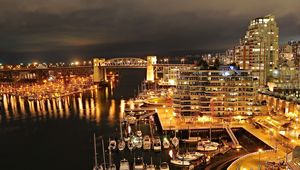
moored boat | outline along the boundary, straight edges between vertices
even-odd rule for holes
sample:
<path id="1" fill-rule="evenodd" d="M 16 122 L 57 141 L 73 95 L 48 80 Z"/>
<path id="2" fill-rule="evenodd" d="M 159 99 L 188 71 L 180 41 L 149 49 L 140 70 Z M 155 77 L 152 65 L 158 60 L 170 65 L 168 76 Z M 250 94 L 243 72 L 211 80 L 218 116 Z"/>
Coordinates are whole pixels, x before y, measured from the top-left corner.
<path id="1" fill-rule="evenodd" d="M 190 164 L 190 162 L 185 160 L 174 159 L 173 158 L 170 162 L 175 165 L 178 166 L 189 166 Z"/>
<path id="2" fill-rule="evenodd" d="M 160 170 L 169 170 L 169 164 L 166 162 L 162 162 L 160 165 Z"/>
<path id="3" fill-rule="evenodd" d="M 145 137 L 144 135 L 143 142 L 143 148 L 144 150 L 148 150 L 151 149 L 151 140 L 149 136 L 147 134 Z"/>

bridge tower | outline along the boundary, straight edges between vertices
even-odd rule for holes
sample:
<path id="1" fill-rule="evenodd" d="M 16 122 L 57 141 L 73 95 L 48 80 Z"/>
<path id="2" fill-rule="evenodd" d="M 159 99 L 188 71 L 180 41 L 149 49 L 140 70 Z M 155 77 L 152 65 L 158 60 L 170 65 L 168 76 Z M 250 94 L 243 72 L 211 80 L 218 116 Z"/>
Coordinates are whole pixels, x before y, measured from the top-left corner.
<path id="1" fill-rule="evenodd" d="M 147 56 L 147 71 L 146 80 L 149 81 L 154 81 L 154 66 L 152 65 L 156 64 L 157 60 L 156 56 Z"/>
<path id="2" fill-rule="evenodd" d="M 106 74 L 106 70 L 102 65 L 105 61 L 106 60 L 102 58 L 98 59 L 100 58 L 94 58 L 93 61 L 93 79 L 94 83 L 99 83 L 107 80 Z"/>

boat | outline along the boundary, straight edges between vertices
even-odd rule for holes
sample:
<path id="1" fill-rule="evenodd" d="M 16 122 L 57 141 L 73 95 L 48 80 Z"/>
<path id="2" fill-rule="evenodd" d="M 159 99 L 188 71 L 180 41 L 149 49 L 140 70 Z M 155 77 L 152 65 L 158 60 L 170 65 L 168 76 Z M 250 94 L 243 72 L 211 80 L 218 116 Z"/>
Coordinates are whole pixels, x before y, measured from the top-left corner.
<path id="1" fill-rule="evenodd" d="M 188 143 L 196 143 L 200 141 L 201 139 L 201 137 L 189 137 L 188 139 L 184 139 L 181 141 Z"/>
<path id="2" fill-rule="evenodd" d="M 214 151 L 218 149 L 218 143 L 214 142 L 201 141 L 199 142 L 198 142 L 197 146 L 197 150 L 202 151 Z"/>
<path id="3" fill-rule="evenodd" d="M 163 145 L 164 149 L 168 149 L 170 147 L 170 143 L 168 139 L 166 138 L 164 138 L 163 141 Z"/>
<path id="4" fill-rule="evenodd" d="M 151 164 L 150 165 L 146 165 L 146 170 L 155 170 L 155 165 Z"/>
<path id="5" fill-rule="evenodd" d="M 136 158 L 138 159 L 134 159 L 134 163 L 133 168 L 135 170 L 144 170 L 145 166 L 142 158 Z"/>
<path id="6" fill-rule="evenodd" d="M 117 142 L 114 140 L 110 140 L 109 138 L 109 146 L 108 146 L 110 150 L 115 150 L 117 146 Z"/>
<path id="7" fill-rule="evenodd" d="M 149 165 L 146 165 L 146 170 L 155 170 L 155 165 L 153 163 L 152 158 L 151 156 L 151 161 Z"/>
<path id="8" fill-rule="evenodd" d="M 144 150 L 148 150 L 151 149 L 151 140 L 149 136 L 147 134 L 145 137 L 144 135 L 143 142 L 143 148 Z"/>
<path id="9" fill-rule="evenodd" d="M 137 138 L 137 143 L 136 141 L 135 145 L 137 148 L 142 148 L 143 147 L 143 143 L 141 138 Z"/>
<path id="10" fill-rule="evenodd" d="M 159 137 L 157 136 L 156 136 L 153 141 L 153 147 L 154 151 L 161 151 L 161 141 Z"/>
<path id="11" fill-rule="evenodd" d="M 108 170 L 116 170 L 117 169 L 115 164 L 112 164 L 108 166 L 107 169 Z"/>
<path id="12" fill-rule="evenodd" d="M 176 148 L 179 144 L 179 139 L 175 136 L 176 137 L 172 138 L 171 143 L 172 141 L 172 143 Z"/>
<path id="13" fill-rule="evenodd" d="M 98 165 L 97 154 L 98 154 L 97 151 L 96 145 L 97 147 L 96 141 L 96 137 L 94 133 L 94 154 L 95 164 L 93 168 L 93 170 L 103 170 L 103 167 L 100 165 Z"/>
<path id="14" fill-rule="evenodd" d="M 142 137 L 142 131 L 140 130 L 139 129 L 136 133 L 136 134 L 138 137 Z"/>
<path id="15" fill-rule="evenodd" d="M 125 149 L 126 145 L 125 141 L 121 140 L 120 140 L 118 144 L 118 148 L 121 152 L 122 151 Z"/>
<path id="16" fill-rule="evenodd" d="M 177 158 L 180 160 L 193 161 L 198 159 L 204 155 L 204 154 L 197 152 L 192 153 L 188 152 L 181 154 L 177 154 Z"/>
<path id="17" fill-rule="evenodd" d="M 130 124 L 135 124 L 136 122 L 136 117 L 132 116 L 130 116 L 130 115 L 126 117 L 127 122 Z"/>
<path id="18" fill-rule="evenodd" d="M 111 159 L 112 156 L 111 151 L 112 147 L 109 147 L 109 164 L 107 168 L 109 170 L 116 170 L 116 165 L 112 163 L 112 157 Z M 111 144 L 111 141 L 110 142 Z"/>
<path id="19" fill-rule="evenodd" d="M 200 141 L 202 145 L 211 145 L 217 147 L 220 145 L 216 142 L 213 142 L 209 140 L 203 140 L 201 141 Z"/>
<path id="20" fill-rule="evenodd" d="M 170 162 L 175 165 L 178 166 L 189 166 L 190 164 L 190 162 L 186 160 L 172 159 Z"/>
<path id="21" fill-rule="evenodd" d="M 130 139 L 127 144 L 128 146 L 129 151 L 130 150 L 134 149 L 135 146 L 134 145 L 132 141 Z"/>
<path id="22" fill-rule="evenodd" d="M 169 166 L 167 162 L 162 162 L 160 165 L 160 170 L 169 170 Z"/>
<path id="23" fill-rule="evenodd" d="M 130 170 L 129 162 L 125 159 L 122 159 L 120 162 L 120 170 Z"/>
<path id="24" fill-rule="evenodd" d="M 118 149 L 121 151 L 125 149 L 126 145 L 126 144 L 123 138 L 122 128 L 122 124 L 120 119 L 120 134 L 121 138 L 118 144 Z"/>

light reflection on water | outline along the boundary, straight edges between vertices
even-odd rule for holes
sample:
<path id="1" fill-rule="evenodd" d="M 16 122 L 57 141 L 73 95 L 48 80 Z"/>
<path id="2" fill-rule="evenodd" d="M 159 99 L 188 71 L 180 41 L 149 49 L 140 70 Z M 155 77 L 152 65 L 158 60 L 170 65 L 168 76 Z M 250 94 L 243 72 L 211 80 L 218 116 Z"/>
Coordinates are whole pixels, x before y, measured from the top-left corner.
<path id="1" fill-rule="evenodd" d="M 37 100 L 28 101 L 19 97 L 3 95 L 3 102 L 1 108 L 3 105 L 3 110 L 1 114 L 1 119 L 8 122 L 12 120 L 18 120 L 22 121 L 29 117 L 32 118 L 38 118 L 42 119 L 49 115 L 49 118 L 69 118 L 70 116 L 74 116 L 78 113 L 79 118 L 90 120 L 95 120 L 98 124 L 101 120 L 101 115 L 103 103 L 109 103 L 108 117 L 110 125 L 114 123 L 115 118 L 120 116 L 122 111 L 124 111 L 124 100 L 121 100 L 121 102 L 118 102 L 119 106 L 116 106 L 116 99 L 109 99 L 108 93 L 110 93 L 109 87 L 106 87 L 104 91 L 105 91 L 105 100 L 107 101 L 102 101 L 101 96 L 96 94 L 99 94 L 97 89 L 91 91 L 87 91 L 83 93 L 75 95 L 58 98 L 55 99 Z M 121 109 L 115 109 L 119 107 Z"/>
<path id="2" fill-rule="evenodd" d="M 101 88 L 69 96 L 56 99 L 34 101 L 30 101 L 17 97 L 2 95 L 3 99 L 0 103 L 0 146 L 1 150 L 0 159 L 0 169 L 26 169 L 37 170 L 41 167 L 46 170 L 61 169 L 71 169 L 75 170 L 92 169 L 93 163 L 93 143 L 92 138 L 95 131 L 98 136 L 103 136 L 106 140 L 113 135 L 117 135 L 120 133 L 115 133 L 115 129 L 119 127 L 119 118 L 121 117 L 125 102 L 121 100 L 122 96 L 126 98 L 133 97 L 134 91 L 143 79 L 145 74 L 140 74 L 141 70 L 127 70 L 122 73 L 118 86 L 114 84 L 110 87 Z M 32 160 L 38 160 L 33 162 Z"/>

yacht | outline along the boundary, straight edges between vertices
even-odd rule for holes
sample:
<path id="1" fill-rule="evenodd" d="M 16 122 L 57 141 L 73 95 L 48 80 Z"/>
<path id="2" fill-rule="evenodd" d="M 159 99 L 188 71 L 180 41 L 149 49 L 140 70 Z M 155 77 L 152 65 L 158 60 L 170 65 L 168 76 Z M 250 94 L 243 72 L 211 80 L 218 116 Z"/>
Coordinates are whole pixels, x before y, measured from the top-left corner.
<path id="1" fill-rule="evenodd" d="M 187 139 L 183 139 L 182 141 L 189 143 L 196 143 L 200 141 L 201 139 L 201 137 L 190 137 Z"/>
<path id="2" fill-rule="evenodd" d="M 160 170 L 169 170 L 169 166 L 167 162 L 164 162 L 160 164 Z"/>
<path id="3" fill-rule="evenodd" d="M 143 139 L 143 148 L 144 150 L 148 150 L 151 149 L 151 140 L 149 136 L 147 134 Z"/>
<path id="4" fill-rule="evenodd" d="M 161 151 L 161 141 L 159 137 L 155 137 L 153 141 L 153 147 L 154 151 Z"/>
<path id="5" fill-rule="evenodd" d="M 172 143 L 176 148 L 179 144 L 179 139 L 175 136 L 176 137 L 172 138 L 171 143 L 172 141 Z"/>
<path id="6" fill-rule="evenodd" d="M 204 154 L 197 152 L 192 153 L 188 152 L 181 154 L 177 154 L 177 158 L 180 160 L 193 161 L 198 159 L 204 155 Z"/>
<path id="7" fill-rule="evenodd" d="M 133 166 L 134 170 L 144 170 L 145 166 L 142 158 L 136 158 L 138 159 L 134 159 L 134 165 Z"/>
<path id="8" fill-rule="evenodd" d="M 118 144 L 118 148 L 121 152 L 122 151 L 125 149 L 126 145 L 125 141 L 121 140 L 120 140 Z"/>
<path id="9" fill-rule="evenodd" d="M 170 162 L 175 165 L 178 166 L 189 166 L 190 164 L 190 162 L 186 160 L 172 159 Z"/>
<path id="10" fill-rule="evenodd" d="M 168 149 L 170 147 L 170 143 L 168 139 L 166 138 L 164 138 L 163 141 L 163 145 L 164 149 Z"/>
<path id="11" fill-rule="evenodd" d="M 120 162 L 120 170 L 130 170 L 129 162 L 125 159 L 122 159 Z"/>
<path id="12" fill-rule="evenodd" d="M 115 164 L 112 164 L 108 166 L 107 169 L 108 170 L 116 170 L 117 169 Z"/>
<path id="13" fill-rule="evenodd" d="M 141 138 L 137 138 L 137 142 L 135 144 L 136 147 L 140 149 L 141 148 L 143 147 L 143 143 Z"/>
<path id="14" fill-rule="evenodd" d="M 140 130 L 139 129 L 136 133 L 136 134 L 138 137 L 142 137 L 142 131 Z"/>
<path id="15" fill-rule="evenodd" d="M 132 141 L 130 139 L 128 142 L 128 149 L 130 150 L 134 149 L 135 146 L 134 145 Z"/>
<path id="16" fill-rule="evenodd" d="M 109 149 L 113 150 L 116 149 L 117 145 L 117 142 L 114 140 L 109 140 Z"/>
<path id="17" fill-rule="evenodd" d="M 218 143 L 214 142 L 206 141 L 202 141 L 198 142 L 197 146 L 197 150 L 202 151 L 214 151 L 218 149 Z"/>

